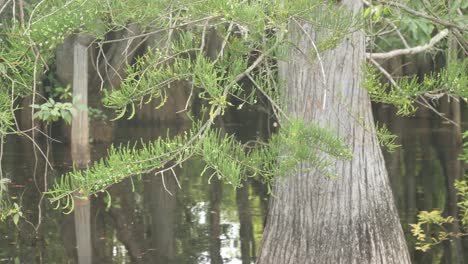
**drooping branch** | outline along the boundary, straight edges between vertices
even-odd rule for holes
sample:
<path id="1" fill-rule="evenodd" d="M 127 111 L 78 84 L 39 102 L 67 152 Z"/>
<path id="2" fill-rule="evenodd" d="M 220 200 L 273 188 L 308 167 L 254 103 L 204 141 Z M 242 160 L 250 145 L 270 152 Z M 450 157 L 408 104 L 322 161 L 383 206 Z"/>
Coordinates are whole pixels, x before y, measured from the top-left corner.
<path id="1" fill-rule="evenodd" d="M 383 4 L 396 7 L 412 15 L 430 20 L 431 21 L 444 26 L 448 28 L 454 28 L 459 30 L 463 32 L 468 30 L 468 27 L 464 27 L 436 17 L 414 10 L 407 6 L 397 2 L 393 1 L 392 2 L 384 0 L 377 1 Z"/>
<path id="2" fill-rule="evenodd" d="M 426 44 L 410 48 L 393 50 L 388 52 L 380 53 L 366 53 L 367 58 L 372 59 L 387 59 L 403 55 L 410 55 L 420 53 L 428 50 L 432 48 L 439 42 L 446 37 L 447 37 L 449 32 L 448 29 L 444 29 L 435 36 Z"/>

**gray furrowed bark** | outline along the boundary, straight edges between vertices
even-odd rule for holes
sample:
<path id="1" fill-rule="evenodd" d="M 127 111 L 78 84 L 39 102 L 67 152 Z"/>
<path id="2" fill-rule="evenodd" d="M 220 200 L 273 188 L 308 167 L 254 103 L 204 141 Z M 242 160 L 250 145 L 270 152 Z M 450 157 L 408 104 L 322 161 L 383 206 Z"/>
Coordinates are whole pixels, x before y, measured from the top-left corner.
<path id="1" fill-rule="evenodd" d="M 321 67 L 317 58 L 311 63 L 305 55 L 313 51 L 312 41 L 321 36 L 307 22 L 301 26 L 291 25 L 293 43 L 298 47 L 290 51 L 290 60 L 279 64 L 280 75 L 285 81 L 288 110 L 290 114 L 331 129 L 346 142 L 353 152 L 353 160 L 336 162 L 332 170 L 340 176 L 336 179 L 330 179 L 316 171 L 309 170 L 309 164 L 300 164 L 294 174 L 279 179 L 274 188 L 267 223 L 257 264 L 337 263 L 352 264 L 378 263 L 401 264 L 410 263 L 410 259 L 394 202 L 382 154 L 374 130 L 370 100 L 365 90 L 361 88 L 361 69 L 365 54 L 364 36 L 362 32 L 356 32 L 346 37 L 337 48 L 323 53 L 321 57 L 326 75 L 326 88 L 323 84 Z M 352 0 L 350 5 L 354 5 L 354 10 L 359 9 L 360 0 Z"/>

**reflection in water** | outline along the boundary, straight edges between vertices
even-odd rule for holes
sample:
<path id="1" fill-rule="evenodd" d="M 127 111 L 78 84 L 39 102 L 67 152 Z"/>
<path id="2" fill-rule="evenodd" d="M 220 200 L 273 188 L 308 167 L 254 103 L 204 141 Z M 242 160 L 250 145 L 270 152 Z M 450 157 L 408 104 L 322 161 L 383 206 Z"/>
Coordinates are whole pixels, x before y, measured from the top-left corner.
<path id="1" fill-rule="evenodd" d="M 76 239 L 78 258 L 78 264 L 88 264 L 92 263 L 92 251 L 91 236 L 90 213 L 91 205 L 90 200 L 86 197 L 74 197 L 75 205 L 74 214 Z"/>
<path id="2" fill-rule="evenodd" d="M 253 178 L 244 183 L 245 187 L 236 190 L 229 186 L 224 186 L 214 178 L 208 185 L 209 173 L 200 177 L 205 165 L 200 160 L 191 160 L 181 168 L 177 167 L 174 171 L 180 184 L 180 189 L 171 171 L 164 174 L 164 185 L 161 175 L 148 174 L 135 177 L 109 188 L 109 195 L 103 193 L 91 199 L 90 224 L 86 226 L 90 231 L 93 263 L 198 263 L 202 264 L 215 263 L 247 264 L 254 261 L 261 236 L 267 204 L 266 188 Z M 452 142 L 456 133 L 448 126 L 442 124 L 422 108 L 415 118 L 395 118 L 393 109 L 381 107 L 377 112 L 378 120 L 387 124 L 391 131 L 399 136 L 398 143 L 403 146 L 392 153 L 385 153 L 389 175 L 407 237 L 411 247 L 412 239 L 407 225 L 415 221 L 417 211 L 438 208 L 448 211 L 454 199 L 450 195 L 448 174 L 456 174 L 456 144 Z M 38 206 L 44 183 L 44 163 L 36 162 L 30 143 L 18 138 L 9 138 L 5 147 L 4 172 L 12 181 L 9 194 L 23 206 L 26 221 L 22 220 L 16 229 L 10 220 L 0 224 L 0 263 L 49 263 L 76 263 L 78 259 L 75 232 L 75 222 L 73 217 L 54 210 L 46 200 L 41 206 L 42 224 L 35 230 L 39 216 Z M 116 128 L 114 137 L 120 142 L 144 140 L 167 135 L 167 130 L 162 131 L 155 126 L 137 127 L 130 123 L 125 123 Z M 459 258 L 456 245 L 438 245 L 429 253 L 412 252 L 414 263 L 454 263 L 453 258 Z M 71 168 L 71 159 L 66 144 L 53 144 L 51 148 L 51 161 L 56 169 L 48 173 L 47 181 L 50 185 L 55 178 Z M 106 155 L 107 143 L 94 144 L 91 153 L 92 160 L 96 160 Z M 186 126 L 172 124 L 169 132 L 175 134 L 185 130 Z M 167 127 L 161 123 L 158 127 Z"/>
<path id="3" fill-rule="evenodd" d="M 242 264 L 247 264 L 251 263 L 252 258 L 255 259 L 256 255 L 256 251 L 253 226 L 252 219 L 252 213 L 250 208 L 249 197 L 249 185 L 246 181 L 242 187 L 237 189 L 236 194 L 236 200 L 240 226 L 240 236 L 241 248 Z"/>
<path id="4" fill-rule="evenodd" d="M 220 207 L 222 195 L 222 186 L 221 181 L 214 177 L 211 181 L 209 195 L 209 209 L 208 213 L 209 217 L 210 235 L 210 254 L 211 264 L 222 264 L 221 249 L 221 238 L 220 240 L 221 232 L 220 220 L 221 221 Z"/>
<path id="5" fill-rule="evenodd" d="M 175 239 L 174 235 L 175 231 L 176 201 L 176 197 L 178 193 L 178 187 L 174 176 L 171 172 L 164 174 L 145 178 L 144 183 L 144 201 L 146 204 L 145 208 L 149 216 L 147 219 L 148 224 L 145 234 L 148 237 L 150 246 L 145 254 L 145 259 L 151 260 L 155 263 L 161 264 L 166 263 L 174 263 L 175 255 Z"/>
<path id="6" fill-rule="evenodd" d="M 399 136 L 397 144 L 403 145 L 392 153 L 384 152 L 387 168 L 402 222 L 414 263 L 444 263 L 448 264 L 457 263 L 464 263 L 466 251 L 462 250 L 463 244 L 468 245 L 466 240 L 456 239 L 452 242 L 443 243 L 434 247 L 430 252 L 424 253 L 414 250 L 414 240 L 411 235 L 409 224 L 417 222 L 417 211 L 427 210 L 442 209 L 445 215 L 456 215 L 456 195 L 453 186 L 454 179 L 459 179 L 463 176 L 462 165 L 457 158 L 461 150 L 460 128 L 443 121 L 431 114 L 429 110 L 421 108 L 413 118 L 396 117 L 394 108 L 378 105 L 376 113 L 377 119 L 381 122 L 386 124 L 393 133 Z M 441 107 L 440 111 L 445 112 L 448 117 L 457 120 L 447 111 Z M 451 231 L 460 232 L 459 226 L 455 225 Z M 458 116 L 458 122 L 463 125 Z"/>
<path id="7" fill-rule="evenodd" d="M 108 190 L 109 195 L 103 193 L 89 200 L 76 200 L 75 215 L 66 215 L 54 210 L 46 199 L 43 203 L 43 224 L 36 236 L 30 224 L 21 221 L 19 228 L 15 229 L 10 221 L 0 224 L 0 263 L 19 261 L 19 263 L 78 263 L 78 251 L 85 249 L 80 243 L 82 235 L 91 234 L 91 243 L 87 243 L 90 254 L 80 252 L 81 256 L 92 256 L 92 263 L 247 263 L 241 255 L 241 240 L 238 232 L 244 233 L 244 218 L 238 214 L 250 208 L 258 208 L 260 198 L 253 193 L 251 201 L 246 193 L 241 204 L 236 203 L 236 191 L 230 186 L 223 187 L 220 181 L 213 179 L 208 185 L 208 175 L 200 176 L 205 164 L 194 159 L 183 166 L 173 169 L 181 186 L 180 190 L 172 171 L 164 174 L 164 185 L 161 175 L 149 174 L 138 176 L 113 186 Z M 35 224 L 40 196 L 32 179 L 34 159 L 32 152 L 18 147 L 30 148 L 30 143 L 17 138 L 11 138 L 5 148 L 4 169 L 13 182 L 11 195 L 20 198 L 27 219 Z M 72 162 L 69 148 L 64 144 L 55 144 L 50 148 L 55 170 L 50 172 L 48 176 L 49 186 L 57 176 L 71 169 Z M 140 137 L 146 140 L 162 135 L 167 135 L 167 131 L 148 127 L 129 127 L 127 123 L 124 128 L 116 128 L 117 141 L 137 141 Z M 93 145 L 91 152 L 92 161 L 104 156 L 109 145 L 102 143 Z M 255 237 L 260 238 L 262 216 L 259 210 L 252 210 L 249 225 L 255 220 L 260 227 Z M 90 225 L 77 225 L 76 219 L 80 219 L 80 208 L 87 208 L 85 219 L 90 219 Z M 174 134 L 182 132 L 187 127 L 171 125 L 170 133 Z M 43 164 L 35 169 L 40 171 L 37 178 L 43 180 Z M 92 206 L 79 207 L 81 203 L 88 203 Z M 252 248 L 250 256 L 254 255 L 256 249 Z M 109 196 L 112 201 L 108 207 Z"/>

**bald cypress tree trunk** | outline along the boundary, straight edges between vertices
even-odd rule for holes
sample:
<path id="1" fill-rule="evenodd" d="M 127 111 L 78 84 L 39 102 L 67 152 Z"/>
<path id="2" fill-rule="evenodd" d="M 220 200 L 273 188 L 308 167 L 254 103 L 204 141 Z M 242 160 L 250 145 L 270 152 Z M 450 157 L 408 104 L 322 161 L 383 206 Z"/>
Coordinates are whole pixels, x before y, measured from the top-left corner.
<path id="1" fill-rule="evenodd" d="M 353 153 L 353 160 L 336 162 L 332 168 L 339 177 L 335 179 L 331 179 L 314 170 L 309 170 L 310 164 L 300 164 L 294 174 L 279 179 L 274 188 L 267 222 L 258 263 L 263 264 L 331 263 L 362 264 L 394 263 L 399 264 L 411 263 L 394 202 L 382 154 L 375 134 L 370 101 L 366 92 L 361 86 L 361 68 L 364 61 L 365 44 L 363 33 L 359 31 L 347 36 L 335 49 L 324 52 L 321 56 L 325 73 L 325 85 L 318 58 L 311 63 L 304 55 L 313 52 L 312 40 L 321 37 L 310 24 L 305 23 L 300 26 L 291 24 L 291 41 L 297 46 L 290 51 L 289 61 L 280 64 L 280 75 L 285 80 L 287 104 L 289 113 L 306 121 L 330 128 L 349 145 Z M 345 3 L 354 12 L 359 11 L 361 0 L 350 0 Z"/>

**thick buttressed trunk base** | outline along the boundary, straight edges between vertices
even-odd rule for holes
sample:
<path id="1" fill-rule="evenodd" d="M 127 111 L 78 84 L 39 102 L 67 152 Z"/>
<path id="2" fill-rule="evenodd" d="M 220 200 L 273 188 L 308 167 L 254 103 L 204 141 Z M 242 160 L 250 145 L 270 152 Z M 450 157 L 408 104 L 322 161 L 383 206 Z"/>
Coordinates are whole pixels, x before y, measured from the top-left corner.
<path id="1" fill-rule="evenodd" d="M 292 40 L 302 52 L 292 48 L 289 61 L 279 65 L 281 77 L 286 80 L 286 94 L 289 113 L 310 123 L 315 123 L 331 129 L 353 150 L 353 160 L 337 162 L 331 169 L 339 176 L 335 179 L 331 179 L 314 170 L 308 170 L 311 164 L 300 164 L 294 174 L 279 179 L 274 189 L 259 259 L 259 264 L 314 263 L 374 264 L 385 263 L 400 264 L 411 263 L 394 202 L 382 154 L 375 135 L 370 100 L 365 90 L 361 88 L 361 68 L 364 61 L 365 44 L 362 32 L 356 32 L 346 37 L 336 49 L 324 52 L 321 56 L 325 73 L 325 86 L 319 60 L 315 59 L 314 64 L 302 54 L 313 52 L 312 41 L 320 37 L 309 24 L 292 26 Z M 358 9 L 360 1 L 353 1 Z"/>

